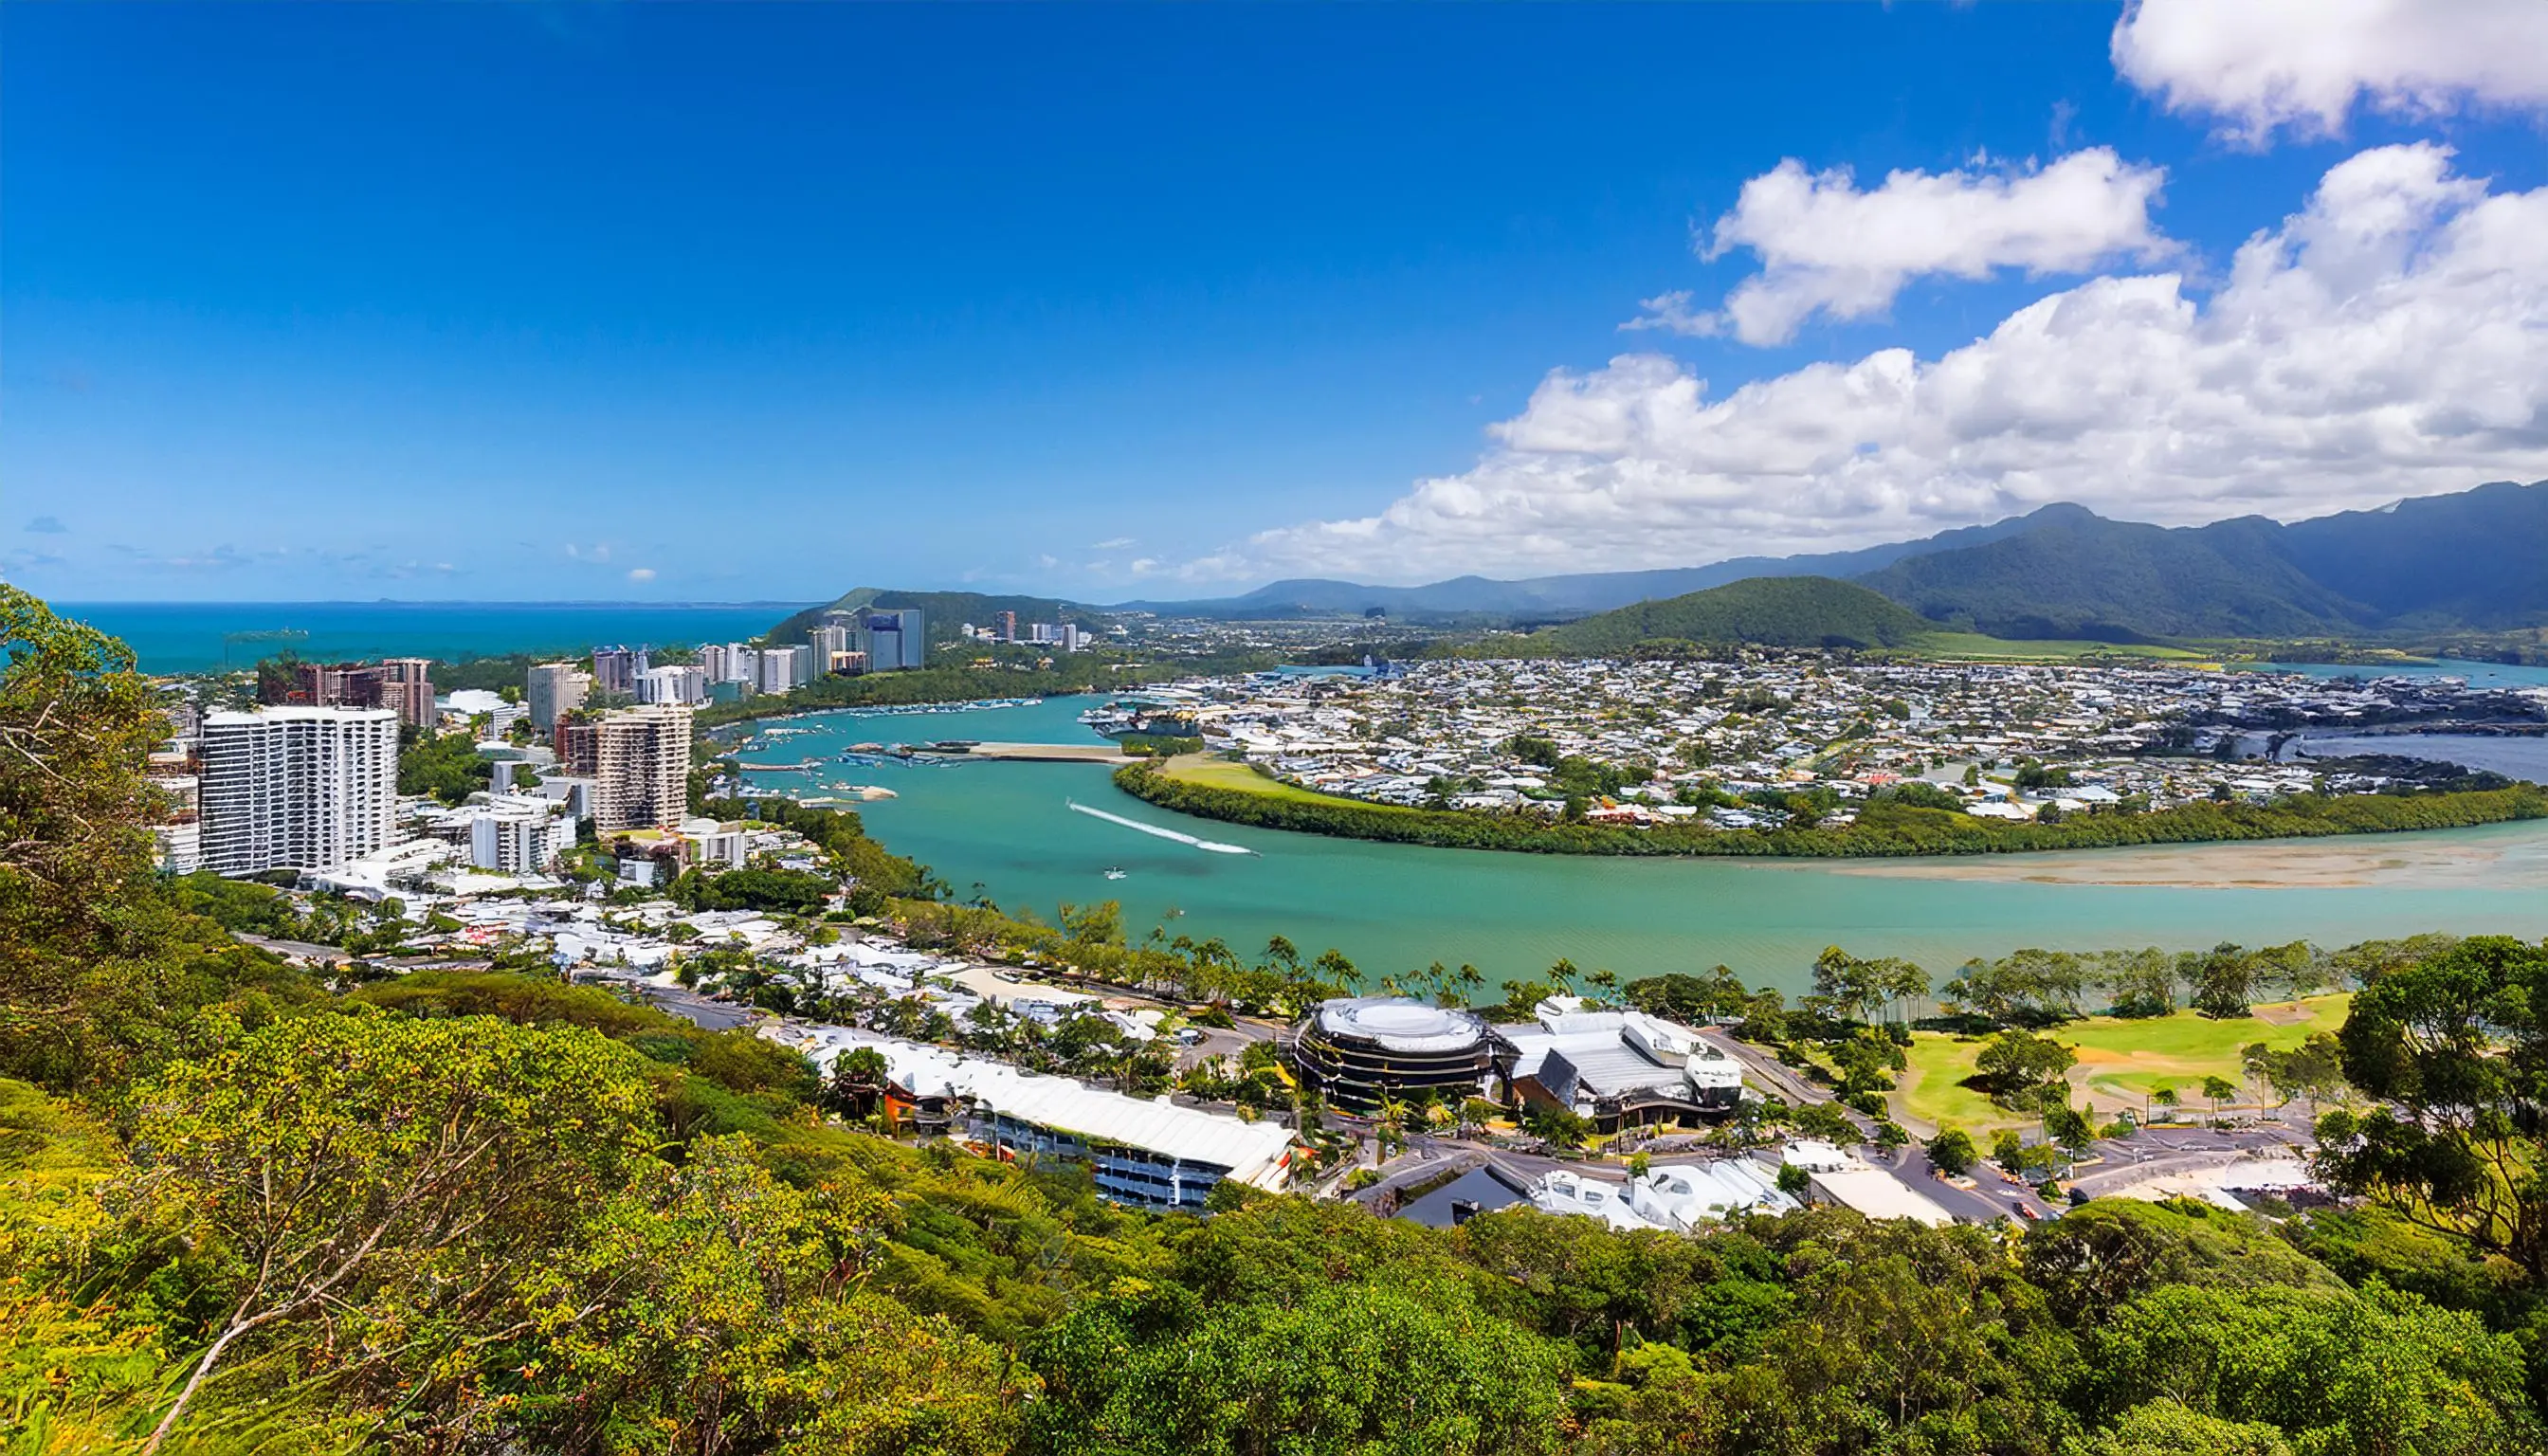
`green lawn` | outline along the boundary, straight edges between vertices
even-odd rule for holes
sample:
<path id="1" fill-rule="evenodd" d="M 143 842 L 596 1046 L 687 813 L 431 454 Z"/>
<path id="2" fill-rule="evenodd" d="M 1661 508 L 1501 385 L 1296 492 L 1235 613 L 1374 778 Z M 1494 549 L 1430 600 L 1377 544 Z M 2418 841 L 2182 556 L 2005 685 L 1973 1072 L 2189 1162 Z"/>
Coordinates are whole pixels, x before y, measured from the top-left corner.
<path id="1" fill-rule="evenodd" d="M 2144 1094 L 2163 1084 L 2175 1088 L 2188 1111 L 2208 1109 L 2199 1089 L 2206 1076 L 2220 1075 L 2247 1090 L 2240 1062 L 2243 1046 L 2260 1042 L 2281 1050 L 2297 1046 L 2315 1032 L 2334 1032 L 2343 1022 L 2350 994 L 2335 994 L 2259 1010 L 2267 1014 L 2240 1020 L 2214 1021 L 2189 1012 L 2153 1019 L 2089 1018 L 2053 1029 L 2046 1035 L 2074 1048 L 2079 1062 L 2070 1075 L 2075 1095 L 2083 1094 L 2106 1116 L 2128 1107 L 2139 1112 Z M 1893 1098 L 1898 1117 L 1930 1127 L 1946 1121 L 1973 1132 L 2032 1124 L 2036 1119 L 2012 1114 L 1960 1083 L 1972 1074 L 1982 1040 L 1920 1032 L 1909 1049 L 1909 1066 Z"/>
<path id="2" fill-rule="evenodd" d="M 1243 763 L 1198 755 L 1188 755 L 1165 761 L 1156 772 L 1169 778 L 1213 788 L 1236 790 L 1275 798 L 1321 803 L 1353 804 L 1359 807 L 1389 811 L 1397 806 L 1372 804 L 1345 796 L 1324 794 L 1270 777 Z"/>
<path id="3" fill-rule="evenodd" d="M 2080 640 L 2023 640 L 2001 639 L 1977 633 L 1938 632 L 1921 635 L 1910 650 L 1924 657 L 2037 662 L 2063 661 L 2094 655 L 2124 656 L 2178 661 L 2200 661 L 2202 654 L 2179 648 L 2145 644 L 2117 644 Z"/>

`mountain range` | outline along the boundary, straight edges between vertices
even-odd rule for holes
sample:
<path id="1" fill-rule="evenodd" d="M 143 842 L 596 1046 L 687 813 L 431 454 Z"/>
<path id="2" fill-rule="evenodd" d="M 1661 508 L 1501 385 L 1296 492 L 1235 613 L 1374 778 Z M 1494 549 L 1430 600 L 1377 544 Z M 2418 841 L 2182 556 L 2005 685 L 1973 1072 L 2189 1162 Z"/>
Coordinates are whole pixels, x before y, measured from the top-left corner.
<path id="1" fill-rule="evenodd" d="M 1234 619 L 1385 613 L 1414 619 L 1478 617 L 1556 622 L 1758 578 L 1816 577 L 1853 581 L 1936 623 L 2004 637 L 2138 640 L 2179 637 L 2278 637 L 2454 629 L 2502 630 L 2548 624 L 2548 480 L 2525 486 L 2508 482 L 2285 524 L 2259 515 L 2176 528 L 2107 519 L 2079 505 L 2059 503 L 1987 525 L 1849 552 L 1731 560 L 1701 567 L 1498 581 L 1472 576 L 1410 589 L 1318 580 L 1281 581 L 1240 596 L 1199 601 L 1125 603 L 1123 608 Z M 1855 620 L 1852 634 L 1877 625 Z"/>

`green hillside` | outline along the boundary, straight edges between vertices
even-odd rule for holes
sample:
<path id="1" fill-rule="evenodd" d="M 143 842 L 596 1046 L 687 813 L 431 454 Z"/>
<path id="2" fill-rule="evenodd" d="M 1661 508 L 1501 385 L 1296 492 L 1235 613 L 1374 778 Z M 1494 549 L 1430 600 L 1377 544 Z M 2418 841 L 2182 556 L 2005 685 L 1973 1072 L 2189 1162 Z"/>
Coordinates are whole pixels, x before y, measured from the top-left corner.
<path id="1" fill-rule="evenodd" d="M 2086 638 L 2120 642 L 2158 638 L 2246 637 L 2279 638 L 2471 626 L 2499 630 L 2548 622 L 2548 484 L 2497 483 L 2472 491 L 2285 525 L 2257 515 L 2175 529 L 2104 519 L 2078 506 L 2060 505 L 2035 512 L 2026 530 L 1984 544 L 1916 556 L 1853 579 L 1928 617 L 2007 638 Z"/>
<path id="2" fill-rule="evenodd" d="M 1540 631 L 1530 639 L 1533 645 L 1563 655 L 1604 655 L 1624 652 L 1643 642 L 1743 643 L 1787 647 L 1878 648 L 1907 646 L 1939 626 L 1868 589 L 1822 577 L 1755 578 L 1672 598 L 1639 603 Z"/>
<path id="3" fill-rule="evenodd" d="M 1054 598 L 954 592 L 920 592 L 864 587 L 852 590 L 830 603 L 794 613 L 774 626 L 766 639 L 773 644 L 802 643 L 827 612 L 872 607 L 883 609 L 919 609 L 925 612 L 927 638 L 933 647 L 957 641 L 959 625 L 968 622 L 979 625 L 995 622 L 1003 611 L 1015 612 L 1022 632 L 1027 623 L 1073 621 L 1093 631 L 1105 628 L 1112 621 L 1105 613 Z"/>

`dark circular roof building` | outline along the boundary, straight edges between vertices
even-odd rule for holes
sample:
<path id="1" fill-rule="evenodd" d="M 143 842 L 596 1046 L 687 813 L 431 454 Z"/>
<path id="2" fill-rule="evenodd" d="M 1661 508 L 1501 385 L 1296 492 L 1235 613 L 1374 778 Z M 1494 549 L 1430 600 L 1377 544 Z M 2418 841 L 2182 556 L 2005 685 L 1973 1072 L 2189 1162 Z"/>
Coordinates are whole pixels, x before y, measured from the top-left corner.
<path id="1" fill-rule="evenodd" d="M 1485 1020 L 1471 1011 L 1441 1008 L 1404 997 L 1360 997 L 1325 1000 L 1296 1030 L 1293 1041 L 1294 1063 L 1304 1085 L 1321 1093 L 1331 1105 L 1357 1112 L 1375 1111 L 1385 1095 L 1401 1100 L 1429 1091 L 1451 1103 L 1480 1092 L 1493 1067 Z"/>

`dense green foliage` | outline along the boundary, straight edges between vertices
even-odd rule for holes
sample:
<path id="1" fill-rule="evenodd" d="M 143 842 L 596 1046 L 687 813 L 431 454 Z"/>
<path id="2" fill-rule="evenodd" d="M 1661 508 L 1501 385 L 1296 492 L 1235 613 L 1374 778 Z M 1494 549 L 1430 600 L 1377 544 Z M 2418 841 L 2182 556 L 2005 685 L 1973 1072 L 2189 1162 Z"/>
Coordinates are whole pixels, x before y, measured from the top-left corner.
<path id="1" fill-rule="evenodd" d="M 487 789 L 492 781 L 492 763 L 477 756 L 474 736 L 467 732 L 436 734 L 410 727 L 402 728 L 398 772 L 398 792 L 404 795 L 429 794 L 450 807 L 464 803 L 472 793 Z"/>
<path id="2" fill-rule="evenodd" d="M 1525 816 L 1372 805 L 1351 800 L 1279 796 L 1191 782 L 1138 763 L 1116 771 L 1114 782 L 1133 796 L 1176 812 L 1251 826 L 1433 847 L 1596 855 L 1842 858 L 1981 854 L 2309 837 L 2459 827 L 2548 817 L 2548 791 L 2531 784 L 2467 792 L 2297 796 L 2269 805 L 2205 803 L 2140 813 L 2097 812 L 2074 814 L 2054 824 L 2006 822 L 1899 803 L 1870 803 L 1856 824 L 1841 827 L 1731 831 L 1679 825 L 1638 828 L 1555 822 Z"/>
<path id="3" fill-rule="evenodd" d="M 754 867 L 744 867 L 713 873 L 693 868 L 676 878 L 666 893 L 677 904 L 689 911 L 752 910 L 805 914 L 819 912 L 835 886 L 829 877 L 809 872 Z"/>
<path id="4" fill-rule="evenodd" d="M 1868 648 L 1905 646 L 1940 626 L 1863 587 L 1819 577 L 1755 578 L 1672 598 L 1643 602 L 1536 632 L 1522 644 L 1523 652 L 1574 656 L 1612 656 L 1630 654 L 1646 643 L 1750 644 L 1798 648 Z"/>

